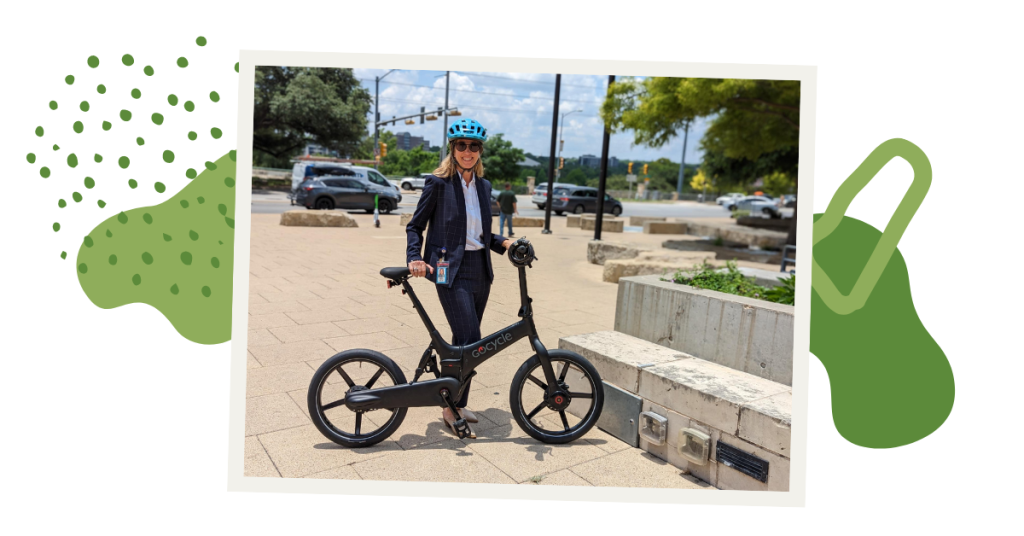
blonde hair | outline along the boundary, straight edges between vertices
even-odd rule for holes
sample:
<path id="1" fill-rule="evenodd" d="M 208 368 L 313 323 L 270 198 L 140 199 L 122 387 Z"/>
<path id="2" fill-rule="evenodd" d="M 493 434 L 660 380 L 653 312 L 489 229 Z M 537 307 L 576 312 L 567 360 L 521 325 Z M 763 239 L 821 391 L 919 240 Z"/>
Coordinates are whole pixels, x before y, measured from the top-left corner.
<path id="1" fill-rule="evenodd" d="M 433 171 L 433 175 L 440 178 L 449 178 L 459 173 L 460 169 L 456 164 L 455 159 L 454 140 L 451 140 L 448 145 L 448 154 L 438 167 Z M 483 152 L 481 148 L 477 162 L 472 169 L 473 173 L 478 177 L 484 177 L 484 167 L 482 161 Z"/>

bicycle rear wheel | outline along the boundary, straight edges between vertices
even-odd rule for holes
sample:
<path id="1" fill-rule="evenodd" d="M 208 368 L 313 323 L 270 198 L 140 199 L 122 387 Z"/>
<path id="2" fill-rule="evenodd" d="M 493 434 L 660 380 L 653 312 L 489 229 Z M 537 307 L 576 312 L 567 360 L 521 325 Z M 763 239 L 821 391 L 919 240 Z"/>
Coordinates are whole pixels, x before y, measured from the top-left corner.
<path id="1" fill-rule="evenodd" d="M 556 376 L 557 386 L 554 393 L 548 393 L 546 381 L 539 357 L 535 355 L 526 361 L 516 373 L 510 388 L 510 408 L 517 423 L 528 435 L 542 442 L 557 444 L 570 442 L 583 436 L 596 424 L 603 407 L 603 384 L 595 367 L 583 357 L 573 352 L 562 350 L 549 350 L 548 355 Z"/>
<path id="2" fill-rule="evenodd" d="M 378 352 L 364 349 L 354 349 L 339 353 L 326 360 L 313 375 L 307 395 L 308 410 L 314 424 L 325 437 L 342 446 L 356 448 L 371 446 L 384 440 L 398 429 L 405 417 L 408 408 L 387 409 L 364 411 L 352 411 L 345 406 L 345 397 L 350 393 L 407 383 L 404 374 L 396 363 L 386 356 Z"/>

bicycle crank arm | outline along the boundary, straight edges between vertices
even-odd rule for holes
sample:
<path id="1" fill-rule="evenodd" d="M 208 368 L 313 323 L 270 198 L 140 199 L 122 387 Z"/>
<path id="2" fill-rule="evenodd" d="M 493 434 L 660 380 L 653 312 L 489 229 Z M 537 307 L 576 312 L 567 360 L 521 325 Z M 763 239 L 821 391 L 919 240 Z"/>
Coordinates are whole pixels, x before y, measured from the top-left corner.
<path id="1" fill-rule="evenodd" d="M 441 393 L 442 389 L 447 389 L 451 394 L 458 391 L 460 383 L 457 378 L 449 377 L 442 377 L 413 384 L 408 384 L 357 391 L 348 394 L 345 399 L 345 404 L 351 411 L 365 411 L 377 409 L 387 409 L 409 407 L 441 407 L 446 405 Z"/>

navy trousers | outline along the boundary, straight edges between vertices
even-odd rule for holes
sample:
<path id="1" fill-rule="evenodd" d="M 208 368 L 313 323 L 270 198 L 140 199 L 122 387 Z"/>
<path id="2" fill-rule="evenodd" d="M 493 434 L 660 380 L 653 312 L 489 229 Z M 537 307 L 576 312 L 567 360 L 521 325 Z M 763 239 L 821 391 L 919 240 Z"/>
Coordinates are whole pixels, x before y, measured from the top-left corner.
<path id="1" fill-rule="evenodd" d="M 490 288 L 486 272 L 486 257 L 489 253 L 487 248 L 475 251 L 466 251 L 456 276 L 451 287 L 436 285 L 441 304 L 453 333 L 452 345 L 466 345 L 482 339 L 480 326 L 489 294 Z M 468 383 L 459 402 L 455 405 L 459 408 L 466 408 L 470 387 Z"/>

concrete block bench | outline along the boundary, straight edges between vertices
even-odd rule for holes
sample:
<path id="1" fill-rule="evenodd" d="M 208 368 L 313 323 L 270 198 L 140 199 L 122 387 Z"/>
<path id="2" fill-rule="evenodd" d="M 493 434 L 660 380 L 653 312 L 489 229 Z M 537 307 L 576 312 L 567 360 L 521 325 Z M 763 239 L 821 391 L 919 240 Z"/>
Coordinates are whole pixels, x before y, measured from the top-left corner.
<path id="1" fill-rule="evenodd" d="M 624 228 L 624 220 L 614 218 L 609 216 L 602 219 L 602 232 L 611 232 L 622 233 Z M 595 230 L 596 226 L 596 218 L 592 217 L 590 218 L 582 217 L 580 221 L 580 226 L 582 230 Z"/>
<path id="2" fill-rule="evenodd" d="M 514 215 L 512 220 L 513 230 L 517 227 L 544 227 L 544 217 L 527 217 Z M 493 215 L 494 220 L 492 228 L 496 229 L 498 225 L 499 219 L 498 215 Z"/>
<path id="3" fill-rule="evenodd" d="M 688 228 L 687 223 L 680 222 L 648 221 L 643 224 L 643 232 L 646 234 L 687 234 Z"/>
<path id="4" fill-rule="evenodd" d="M 617 283 L 623 278 L 628 277 L 646 275 L 660 275 L 670 276 L 681 270 L 688 270 L 706 260 L 713 264 L 716 257 L 715 253 L 709 252 L 693 252 L 677 254 L 663 254 L 656 252 L 640 252 L 636 258 L 630 259 L 614 259 L 606 260 L 604 264 L 603 281 Z"/>
<path id="5" fill-rule="evenodd" d="M 281 214 L 280 226 L 330 227 L 358 227 L 356 221 L 347 214 L 343 212 L 320 210 L 290 210 Z"/>
<path id="6" fill-rule="evenodd" d="M 581 215 L 571 214 L 566 216 L 566 223 L 567 227 L 579 228 L 581 220 Z"/>
<path id="7" fill-rule="evenodd" d="M 636 226 L 641 227 L 647 222 L 666 222 L 668 218 L 664 217 L 636 216 L 631 216 L 629 219 L 629 226 Z"/>

